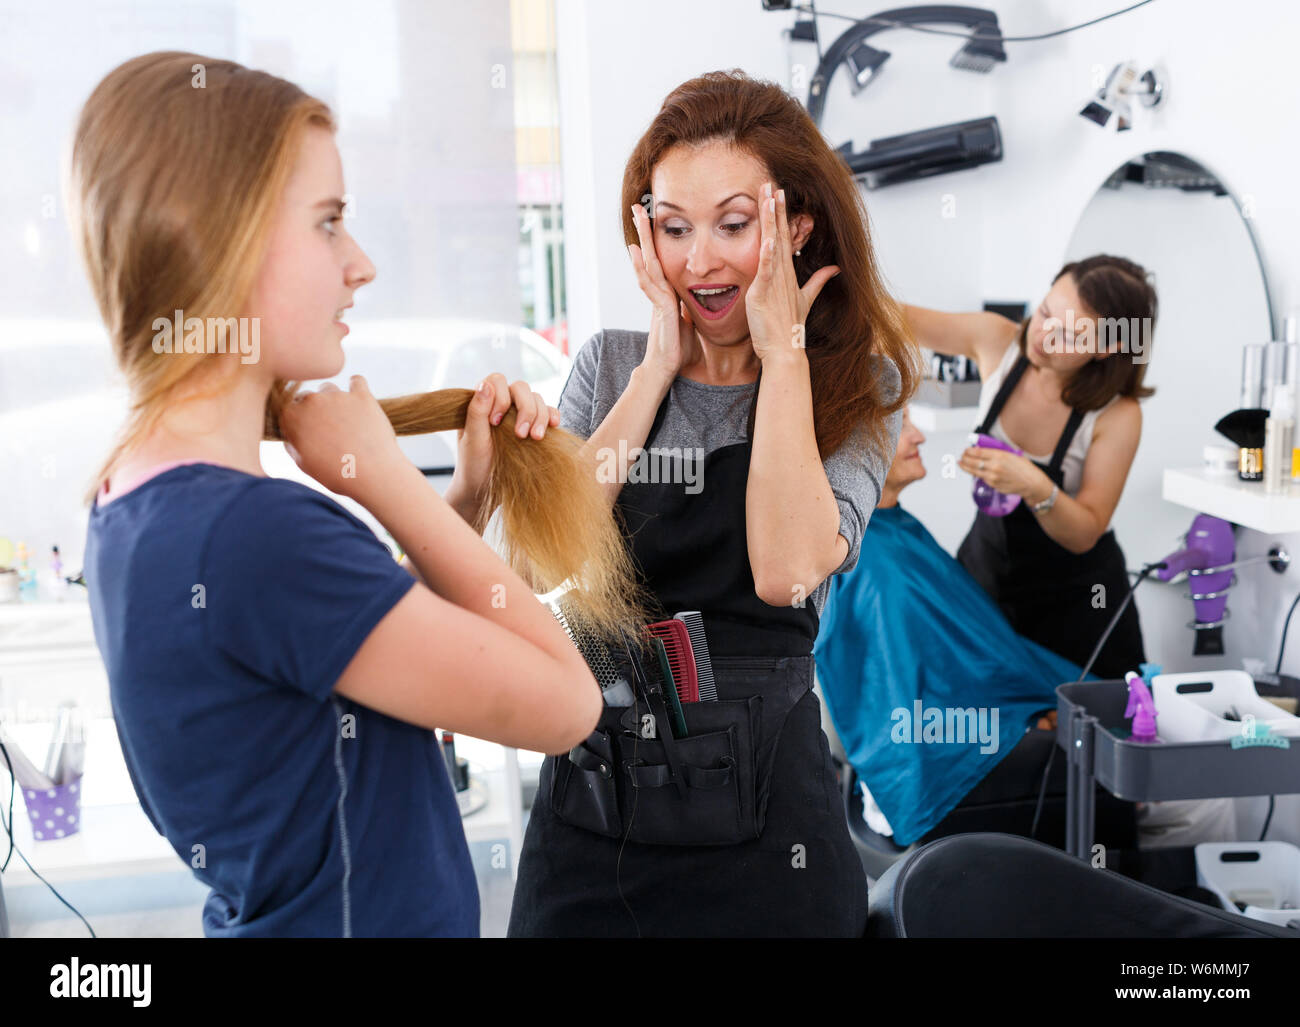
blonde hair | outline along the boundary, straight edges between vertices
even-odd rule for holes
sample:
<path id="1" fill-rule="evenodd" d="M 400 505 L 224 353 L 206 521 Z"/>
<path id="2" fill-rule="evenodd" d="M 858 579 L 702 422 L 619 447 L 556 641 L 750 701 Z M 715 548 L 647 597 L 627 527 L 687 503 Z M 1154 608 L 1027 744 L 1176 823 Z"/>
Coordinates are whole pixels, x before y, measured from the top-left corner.
<path id="1" fill-rule="evenodd" d="M 153 321 L 178 309 L 198 318 L 225 317 L 244 308 L 266 249 L 272 217 L 296 159 L 303 131 L 309 127 L 336 128 L 329 107 L 286 80 L 230 62 L 182 52 L 157 52 L 131 59 L 107 74 L 88 99 L 77 123 L 68 184 L 75 232 L 118 365 L 130 386 L 131 404 L 123 430 L 94 480 L 98 484 L 156 425 L 183 385 L 194 386 L 221 356 L 213 353 L 155 353 Z M 569 586 L 563 600 L 590 628 L 611 641 L 644 625 L 652 599 L 638 580 L 618 523 L 579 439 L 553 427 L 541 441 L 515 436 L 513 408 L 494 429 L 490 476 L 478 527 L 500 506 L 506 559 L 537 593 Z M 448 389 L 380 401 L 399 436 L 463 428 L 471 389 Z M 268 396 L 265 438 L 279 439 L 277 414 L 293 383 L 277 382 Z"/>

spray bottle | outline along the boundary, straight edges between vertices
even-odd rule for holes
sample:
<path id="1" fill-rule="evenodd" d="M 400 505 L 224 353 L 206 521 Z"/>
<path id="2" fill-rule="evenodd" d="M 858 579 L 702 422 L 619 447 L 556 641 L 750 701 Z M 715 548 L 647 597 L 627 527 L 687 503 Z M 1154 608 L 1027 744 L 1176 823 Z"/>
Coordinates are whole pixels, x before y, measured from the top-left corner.
<path id="1" fill-rule="evenodd" d="M 1005 494 L 995 489 L 982 479 L 977 477 L 974 481 L 973 490 L 973 497 L 979 510 L 991 516 L 1001 517 L 1011 513 L 1021 503 L 1021 496 L 1014 494 Z M 981 433 L 973 433 L 968 440 L 969 445 L 982 448 L 999 449 L 1023 456 L 1023 451 L 1012 445 L 994 437 Z"/>
<path id="2" fill-rule="evenodd" d="M 1130 671 L 1125 676 L 1128 686 L 1128 701 L 1124 716 L 1132 719 L 1131 741 L 1141 743 L 1155 743 L 1159 742 L 1156 732 L 1156 715 L 1155 704 L 1144 680 L 1138 673 Z"/>

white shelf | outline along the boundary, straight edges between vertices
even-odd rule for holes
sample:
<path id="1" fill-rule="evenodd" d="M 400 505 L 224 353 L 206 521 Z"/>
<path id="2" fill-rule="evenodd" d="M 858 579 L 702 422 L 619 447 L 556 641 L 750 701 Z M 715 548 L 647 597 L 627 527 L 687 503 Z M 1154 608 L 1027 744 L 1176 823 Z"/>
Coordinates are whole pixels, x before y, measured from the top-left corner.
<path id="1" fill-rule="evenodd" d="M 82 828 L 78 833 L 61 839 L 34 840 L 25 798 L 19 792 L 14 800 L 15 842 L 36 869 L 50 883 L 185 870 L 189 867 L 176 853 L 165 838 L 156 832 L 138 802 L 81 807 Z M 487 770 L 473 765 L 475 786 L 486 790 L 487 805 L 464 817 L 462 822 L 468 842 L 509 840 L 515 866 L 522 841 L 522 805 L 517 785 L 506 766 Z M 6 889 L 39 882 L 15 854 L 3 878 Z M 4 832 L 0 828 L 0 863 L 8 847 Z M 4 773 L 4 814 L 7 819 L 8 775 Z"/>
<path id="2" fill-rule="evenodd" d="M 959 431 L 969 433 L 974 431 L 978 420 L 976 407 L 942 407 L 914 402 L 908 408 L 911 421 L 924 432 L 954 432 Z"/>
<path id="3" fill-rule="evenodd" d="M 1166 501 L 1271 535 L 1300 532 L 1300 484 L 1287 481 L 1283 493 L 1266 493 L 1263 482 L 1243 482 L 1234 473 L 1214 474 L 1200 468 L 1167 469 L 1163 472 L 1162 495 Z"/>
<path id="4" fill-rule="evenodd" d="M 67 602 L 0 602 L 0 660 L 23 659 L 35 656 L 58 661 L 89 656 L 98 661 L 99 656 L 95 641 L 88 601 L 74 594 Z"/>
<path id="5" fill-rule="evenodd" d="M 34 840 L 24 797 L 16 794 L 14 808 L 14 837 L 18 846 L 45 879 L 55 884 L 67 881 L 184 870 L 188 868 L 163 837 L 156 832 L 138 803 L 112 806 L 91 806 L 82 808 L 82 828 L 78 833 L 61 839 Z M 4 876 L 6 888 L 40 883 L 15 854 Z M 5 774 L 4 791 L 7 804 L 8 780 Z"/>

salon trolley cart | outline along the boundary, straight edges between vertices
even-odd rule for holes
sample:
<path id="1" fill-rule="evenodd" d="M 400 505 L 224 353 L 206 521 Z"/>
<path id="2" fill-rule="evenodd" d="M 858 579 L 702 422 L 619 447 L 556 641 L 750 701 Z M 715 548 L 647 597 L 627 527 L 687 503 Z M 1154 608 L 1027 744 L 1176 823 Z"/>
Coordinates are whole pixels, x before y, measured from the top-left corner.
<path id="1" fill-rule="evenodd" d="M 1094 834 L 1095 800 L 1094 780 L 1120 799 L 1145 802 L 1300 793 L 1300 739 L 1291 738 L 1287 747 L 1271 744 L 1232 745 L 1228 740 L 1186 743 L 1140 743 L 1129 740 L 1130 726 L 1124 715 L 1128 699 L 1128 685 L 1122 679 L 1061 684 L 1057 689 L 1058 705 L 1057 742 L 1067 757 L 1067 806 L 1066 851 L 1086 861 L 1091 855 Z M 1300 697 L 1300 680 L 1283 676 L 1278 685 L 1256 684 L 1261 697 Z"/>

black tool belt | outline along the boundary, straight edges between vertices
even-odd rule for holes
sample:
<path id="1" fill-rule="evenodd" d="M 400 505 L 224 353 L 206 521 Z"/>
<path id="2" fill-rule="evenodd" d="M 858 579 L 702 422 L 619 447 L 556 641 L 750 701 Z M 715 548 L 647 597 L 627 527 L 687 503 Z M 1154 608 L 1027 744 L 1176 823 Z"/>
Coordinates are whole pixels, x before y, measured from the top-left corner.
<path id="1" fill-rule="evenodd" d="M 809 687 L 786 672 L 774 672 L 783 687 L 741 698 L 681 704 L 687 735 L 674 738 L 662 696 L 652 692 L 629 707 L 606 707 L 592 735 L 566 755 L 553 757 L 549 799 L 553 813 L 565 823 L 602 835 L 648 844 L 681 845 L 731 845 L 760 837 L 763 827 L 776 746 L 786 716 Z M 752 665 L 755 671 L 773 665 L 770 659 L 727 661 L 715 661 L 721 695 L 724 675 Z"/>

